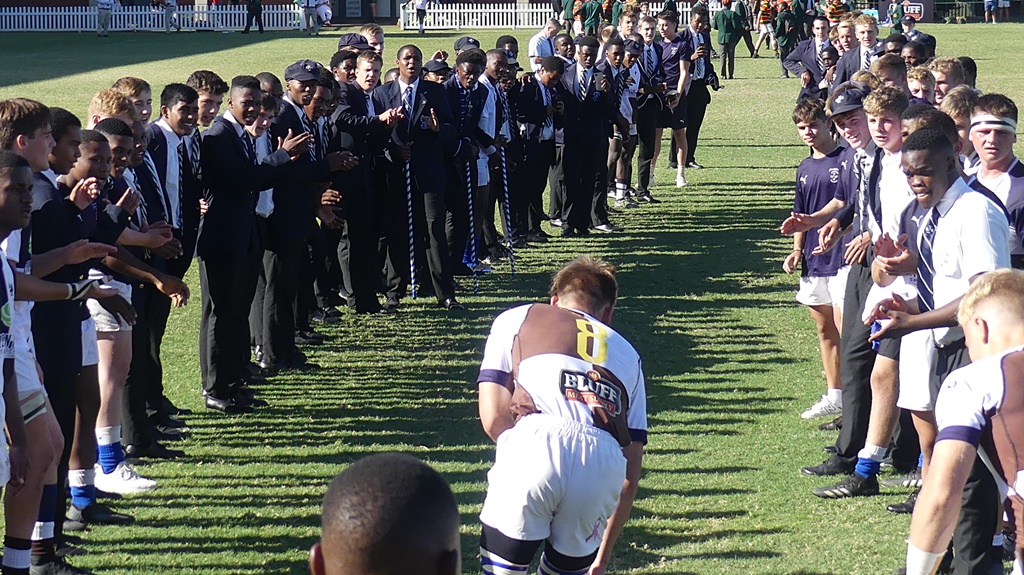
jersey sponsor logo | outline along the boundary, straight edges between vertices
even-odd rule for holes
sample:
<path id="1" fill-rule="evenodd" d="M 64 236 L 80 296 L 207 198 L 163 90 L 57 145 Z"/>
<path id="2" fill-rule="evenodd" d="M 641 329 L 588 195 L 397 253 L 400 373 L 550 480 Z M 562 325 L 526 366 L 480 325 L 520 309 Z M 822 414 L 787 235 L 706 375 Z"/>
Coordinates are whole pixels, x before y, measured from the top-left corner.
<path id="1" fill-rule="evenodd" d="M 560 376 L 560 389 L 567 400 L 583 402 L 593 409 L 600 408 L 608 413 L 610 417 L 615 417 L 622 412 L 622 396 L 620 391 L 612 382 L 602 378 L 600 374 L 594 370 L 583 372 L 563 370 Z"/>
<path id="2" fill-rule="evenodd" d="M 840 173 L 839 168 L 829 168 L 829 179 L 830 183 L 834 184 L 839 182 L 839 175 Z"/>
<path id="3" fill-rule="evenodd" d="M 799 178 L 801 185 L 805 185 L 807 184 L 808 176 L 805 174 Z"/>

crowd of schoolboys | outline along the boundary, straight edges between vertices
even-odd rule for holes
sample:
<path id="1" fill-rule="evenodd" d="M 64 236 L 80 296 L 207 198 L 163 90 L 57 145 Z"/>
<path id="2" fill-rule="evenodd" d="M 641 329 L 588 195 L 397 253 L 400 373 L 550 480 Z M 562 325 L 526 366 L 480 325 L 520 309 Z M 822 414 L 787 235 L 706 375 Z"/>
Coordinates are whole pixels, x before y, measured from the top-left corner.
<path id="1" fill-rule="evenodd" d="M 957 318 L 958 305 L 975 282 L 997 268 L 1021 267 L 1024 203 L 1024 168 L 1013 154 L 1018 110 L 1008 97 L 976 90 L 977 68 L 971 58 L 936 57 L 934 39 L 919 33 L 908 16 L 903 31 L 879 41 L 877 21 L 872 16 L 849 12 L 833 28 L 825 18 L 814 19 L 811 38 L 799 44 L 784 62 L 804 80 L 793 116 L 799 137 L 812 149 L 797 171 L 795 211 L 782 225 L 782 231 L 793 236 L 793 250 L 782 263 L 787 273 L 802 269 L 797 300 L 808 307 L 817 327 L 827 390 L 801 417 L 836 417 L 821 427 L 840 431 L 823 464 L 803 468 L 804 476 L 841 477 L 837 483 L 812 490 L 820 498 L 841 498 L 879 494 L 882 463 L 890 463 L 897 473 L 880 484 L 916 488 L 907 501 L 887 506 L 891 513 L 914 513 L 920 492 L 931 493 L 930 504 L 942 500 L 963 510 L 929 539 L 927 548 L 915 546 L 925 537 L 911 538 L 905 572 L 1001 573 L 1003 557 L 1015 554 L 1014 514 L 1007 503 L 1004 528 L 1006 485 L 998 468 L 986 469 L 982 455 L 972 455 L 957 484 L 947 460 L 933 458 L 943 441 L 960 441 L 978 448 L 978 436 L 998 409 L 980 412 L 977 434 L 949 423 L 958 407 L 945 402 L 939 391 L 948 375 L 985 355 L 973 348 Z M 1007 382 L 1021 375 L 1006 369 Z M 915 530 L 930 530 L 915 518 Z M 933 505 L 920 513 L 937 514 Z"/>

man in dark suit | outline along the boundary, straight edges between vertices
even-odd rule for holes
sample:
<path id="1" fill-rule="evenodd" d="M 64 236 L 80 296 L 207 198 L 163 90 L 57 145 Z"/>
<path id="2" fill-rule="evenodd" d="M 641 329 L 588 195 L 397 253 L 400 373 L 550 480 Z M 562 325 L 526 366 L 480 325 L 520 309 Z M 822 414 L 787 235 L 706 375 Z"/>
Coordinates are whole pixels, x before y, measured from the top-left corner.
<path id="1" fill-rule="evenodd" d="M 700 169 L 704 167 L 695 161 L 695 152 L 707 107 L 711 100 L 707 79 L 713 70 L 711 40 L 709 32 L 709 11 L 703 7 L 698 7 L 692 10 L 690 25 L 683 33 L 688 39 L 693 51 L 691 58 L 691 72 L 686 93 L 687 119 L 686 135 L 687 145 L 686 167 L 690 169 Z"/>
<path id="2" fill-rule="evenodd" d="M 863 14 L 854 20 L 855 31 L 858 44 L 853 47 L 841 57 L 837 65 L 832 86 L 836 87 L 845 82 L 849 81 L 856 72 L 869 70 L 871 63 L 880 56 L 884 54 L 884 43 L 877 39 L 878 31 L 877 19 L 867 14 Z"/>
<path id="3" fill-rule="evenodd" d="M 651 203 L 656 201 L 650 193 L 652 174 L 652 163 L 659 143 L 657 139 L 659 118 L 665 105 L 662 95 L 666 91 L 665 78 L 661 63 L 661 52 L 655 44 L 655 36 L 657 20 L 646 15 L 639 23 L 639 32 L 644 40 L 644 48 L 639 60 L 641 78 L 636 105 L 635 120 L 637 128 L 638 152 L 637 201 Z"/>
<path id="4" fill-rule="evenodd" d="M 197 249 L 200 262 L 200 278 L 202 289 L 202 308 L 200 358 L 206 407 L 223 412 L 246 410 L 253 401 L 241 379 L 248 356 L 248 316 L 258 276 L 262 248 L 257 228 L 255 208 L 259 192 L 272 186 L 275 178 L 292 159 L 307 152 L 310 135 L 302 131 L 283 140 L 280 148 L 261 162 L 257 161 L 255 142 L 245 127 L 255 122 L 259 114 L 262 95 L 258 79 L 251 76 L 238 76 L 232 80 L 227 112 L 215 120 L 203 139 L 202 155 L 204 182 L 204 195 L 208 208 L 201 221 Z"/>
<path id="5" fill-rule="evenodd" d="M 352 166 L 348 156 L 335 152 L 324 155 L 316 149 L 316 138 L 310 138 L 308 151 L 296 157 L 281 170 L 273 188 L 274 211 L 267 219 L 267 242 L 263 262 L 267 286 L 264 300 L 263 349 L 262 367 L 270 371 L 286 368 L 301 369 L 309 365 L 295 344 L 295 303 L 300 285 L 300 259 L 303 255 L 320 197 L 317 183 L 327 179 L 330 173 Z M 270 125 L 270 140 L 277 142 L 303 132 L 317 135 L 318 129 L 313 119 L 307 116 L 303 108 L 309 105 L 316 90 L 321 64 L 310 60 L 300 60 L 286 68 L 286 91 L 281 109 Z"/>
<path id="6" fill-rule="evenodd" d="M 475 247 L 472 251 L 477 261 L 470 261 L 463 256 L 469 253 L 469 241 L 476 242 L 482 237 L 481 226 L 486 203 L 487 189 L 480 192 L 478 184 L 480 180 L 478 158 L 481 149 L 494 143 L 493 136 L 480 128 L 481 118 L 488 103 L 488 90 L 480 84 L 479 80 L 487 63 L 487 58 L 482 50 L 470 49 L 458 54 L 452 75 L 443 85 L 453 114 L 453 125 L 458 149 L 455 161 L 448 164 L 448 187 L 444 202 L 447 209 L 446 228 L 452 272 L 465 275 L 478 264 L 483 255 Z M 470 221 L 469 202 L 473 202 L 474 221 Z M 488 114 L 492 116 L 495 112 L 492 102 Z"/>
<path id="7" fill-rule="evenodd" d="M 397 52 L 398 79 L 373 90 L 372 103 L 375 110 L 402 108 L 404 119 L 398 122 L 391 131 L 386 145 L 389 162 L 388 210 L 387 297 L 385 311 L 396 310 L 410 280 L 410 239 L 415 243 L 416 260 L 422 262 L 425 258 L 435 296 L 441 306 L 449 310 L 462 309 L 462 305 L 455 299 L 445 231 L 446 208 L 444 196 L 448 181 L 445 165 L 453 160 L 457 149 L 451 109 L 443 87 L 437 84 L 420 80 L 423 55 L 418 46 L 406 45 Z M 413 213 L 412 239 L 408 227 L 407 194 L 411 192 Z"/>
<path id="8" fill-rule="evenodd" d="M 611 116 L 608 92 L 610 86 L 608 77 L 595 78 L 597 53 L 599 49 L 597 40 L 589 36 L 580 36 L 577 40 L 576 64 L 573 74 L 563 74 L 562 84 L 567 96 L 563 99 L 565 110 L 563 162 L 566 185 L 565 212 L 567 217 L 562 221 L 561 236 L 587 235 L 589 231 L 593 201 L 598 193 L 604 194 L 606 190 L 608 139 L 612 133 L 610 120 Z"/>
<path id="9" fill-rule="evenodd" d="M 339 103 L 331 119 L 339 134 L 337 141 L 338 149 L 350 151 L 359 161 L 359 165 L 351 171 L 334 173 L 331 189 L 343 190 L 340 215 L 343 222 L 338 250 L 339 264 L 348 268 L 349 274 L 343 274 L 351 284 L 344 287 L 352 294 L 346 303 L 358 313 L 375 313 L 381 309 L 376 293 L 380 277 L 380 267 L 376 259 L 377 238 L 373 224 L 382 199 L 375 197 L 373 181 L 378 158 L 383 153 L 385 138 L 390 130 L 401 118 L 401 109 L 371 110 L 371 95 L 379 80 L 383 59 L 374 51 L 361 53 L 356 62 L 355 82 L 341 84 Z"/>
<path id="10" fill-rule="evenodd" d="M 528 231 L 533 232 L 541 229 L 541 223 L 545 218 L 542 200 L 549 168 L 556 162 L 555 145 L 555 130 L 562 127 L 562 114 L 565 106 L 561 99 L 566 95 L 560 92 L 561 79 L 565 69 L 564 62 L 555 55 L 542 59 L 540 70 L 533 74 L 533 81 L 524 83 L 517 102 L 518 123 L 523 127 L 523 153 L 516 171 L 517 178 L 524 197 L 522 202 L 526 205 L 525 222 Z"/>
<path id="11" fill-rule="evenodd" d="M 811 37 L 798 43 L 792 52 L 786 57 L 784 64 L 787 70 L 800 77 L 802 86 L 798 96 L 798 101 L 808 98 L 826 98 L 828 93 L 823 94 L 820 86 L 827 69 L 824 54 L 826 48 L 831 45 L 829 38 L 829 20 L 823 16 L 816 16 L 813 21 L 811 29 L 812 33 Z"/>
<path id="12" fill-rule="evenodd" d="M 149 163 L 148 170 L 156 174 L 164 201 L 163 210 L 166 223 L 170 224 L 181 255 L 174 257 L 156 256 L 150 261 L 153 267 L 182 279 L 190 266 L 198 234 L 198 200 L 200 196 L 200 185 L 190 164 L 186 140 L 195 130 L 199 117 L 198 93 L 186 84 L 167 84 L 160 96 L 160 118 L 147 127 Z M 134 354 L 129 376 L 129 385 L 135 385 L 137 379 L 144 380 L 149 391 L 147 402 L 150 409 L 168 415 L 185 414 L 164 397 L 162 379 L 161 346 L 172 302 L 148 284 L 143 284 L 142 290 L 145 309 L 142 314 L 146 319 L 142 327 L 148 342 L 144 354 Z M 153 454 L 165 451 L 154 441 L 151 445 Z M 192 215 L 185 219 L 185 211 L 196 213 L 196 225 L 192 225 Z"/>

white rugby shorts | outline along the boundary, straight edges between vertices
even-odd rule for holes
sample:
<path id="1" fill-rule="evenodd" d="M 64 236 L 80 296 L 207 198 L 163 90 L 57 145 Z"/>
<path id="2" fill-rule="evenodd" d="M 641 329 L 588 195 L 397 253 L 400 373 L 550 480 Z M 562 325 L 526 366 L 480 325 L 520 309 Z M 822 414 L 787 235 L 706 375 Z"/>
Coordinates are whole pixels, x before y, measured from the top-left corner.
<path id="1" fill-rule="evenodd" d="M 614 512 L 626 474 L 626 460 L 618 443 L 608 432 L 583 424 L 547 414 L 530 414 L 498 438 L 495 464 L 488 473 L 488 488 L 480 517 L 481 522 L 514 539 L 527 541 L 546 540 L 560 553 L 572 557 L 588 556 L 599 548 L 607 522 Z"/>
<path id="2" fill-rule="evenodd" d="M 843 308 L 847 280 L 849 272 L 849 266 L 844 266 L 837 271 L 835 276 L 812 277 L 806 276 L 800 278 L 800 283 L 795 299 L 800 303 L 807 306 L 831 305 L 835 307 Z"/>
<path id="3" fill-rule="evenodd" d="M 920 330 L 903 335 L 901 339 L 899 362 L 899 392 L 896 405 L 901 408 L 919 412 L 930 411 L 934 409 L 930 385 L 930 376 L 933 370 L 936 353 L 934 337 L 931 330 Z"/>
<path id="4" fill-rule="evenodd" d="M 96 325 L 92 317 L 82 320 L 82 366 L 85 367 L 98 364 L 98 355 L 96 329 Z"/>
<path id="5" fill-rule="evenodd" d="M 86 305 L 91 317 L 95 323 L 95 331 L 106 332 L 131 331 L 133 327 L 122 319 L 115 316 L 104 308 L 96 299 L 86 299 Z M 123 282 L 112 280 L 106 286 L 116 290 L 130 305 L 132 301 L 132 286 Z"/>

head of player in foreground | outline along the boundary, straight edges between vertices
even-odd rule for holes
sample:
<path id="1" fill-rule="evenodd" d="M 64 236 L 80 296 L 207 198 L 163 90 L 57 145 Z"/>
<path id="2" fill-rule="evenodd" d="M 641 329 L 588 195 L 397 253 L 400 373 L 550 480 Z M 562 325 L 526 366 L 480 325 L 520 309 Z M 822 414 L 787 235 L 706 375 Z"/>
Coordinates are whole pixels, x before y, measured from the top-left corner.
<path id="1" fill-rule="evenodd" d="M 606 324 L 610 324 L 616 303 L 618 286 L 613 265 L 593 256 L 585 255 L 572 260 L 556 273 L 550 286 L 550 304 L 557 307 L 584 311 Z"/>
<path id="2" fill-rule="evenodd" d="M 349 466 L 331 482 L 323 504 L 321 541 L 311 547 L 309 563 L 312 575 L 405 575 L 411 573 L 427 575 L 457 575 L 461 572 L 460 517 L 457 504 L 448 483 L 437 471 L 414 457 L 397 454 L 382 454 L 367 457 Z"/>

